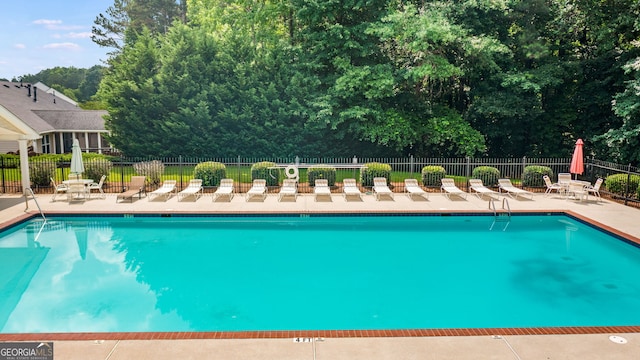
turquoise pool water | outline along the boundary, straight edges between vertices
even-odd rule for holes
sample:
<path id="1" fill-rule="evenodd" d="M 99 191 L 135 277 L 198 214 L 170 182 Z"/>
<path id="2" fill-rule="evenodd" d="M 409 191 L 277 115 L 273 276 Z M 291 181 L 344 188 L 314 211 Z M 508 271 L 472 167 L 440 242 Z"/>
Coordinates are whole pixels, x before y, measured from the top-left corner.
<path id="1" fill-rule="evenodd" d="M 1 333 L 260 330 L 454 328 L 579 326 L 619 326 L 640 324 L 640 249 L 567 216 L 514 216 L 505 232 L 501 223 L 491 230 L 492 216 L 347 216 L 135 217 L 58 217 L 50 219 L 36 241 L 42 220 L 32 220 L 0 233 L 0 321 Z"/>

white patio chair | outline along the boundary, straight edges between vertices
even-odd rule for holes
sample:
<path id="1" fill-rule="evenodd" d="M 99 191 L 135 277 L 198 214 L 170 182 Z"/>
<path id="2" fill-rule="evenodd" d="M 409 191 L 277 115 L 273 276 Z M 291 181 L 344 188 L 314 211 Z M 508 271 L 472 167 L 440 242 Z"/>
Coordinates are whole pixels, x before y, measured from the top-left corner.
<path id="1" fill-rule="evenodd" d="M 587 192 L 592 194 L 596 197 L 598 202 L 602 201 L 601 196 L 599 192 L 601 186 L 603 182 L 603 178 L 598 178 L 593 186 L 587 186 L 586 191 L 587 189 Z"/>
<path id="2" fill-rule="evenodd" d="M 515 187 L 511 182 L 510 179 L 498 179 L 499 189 L 501 192 L 503 191 L 507 193 L 511 197 L 515 199 L 519 196 L 530 196 L 531 200 L 533 200 L 533 193 L 520 188 Z"/>
<path id="3" fill-rule="evenodd" d="M 177 188 L 176 189 L 177 180 L 165 180 L 160 188 L 148 193 L 147 196 L 148 201 L 150 201 L 154 198 L 161 197 L 165 197 L 165 201 L 169 199 L 172 194 L 176 192 Z"/>
<path id="4" fill-rule="evenodd" d="M 230 179 L 226 178 L 228 179 L 221 179 L 220 184 L 216 191 L 214 192 L 213 196 L 212 201 L 216 201 L 219 197 L 224 197 L 224 196 L 228 197 L 228 198 L 230 202 L 234 195 L 234 179 Z"/>
<path id="5" fill-rule="evenodd" d="M 267 191 L 266 180 L 264 179 L 254 179 L 252 185 L 252 187 L 247 191 L 246 196 L 246 201 L 248 201 L 252 198 L 256 196 L 258 196 L 262 197 L 263 202 L 265 200 L 267 195 Z"/>
<path id="6" fill-rule="evenodd" d="M 202 179 L 191 179 L 186 188 L 178 193 L 178 201 L 184 200 L 185 198 L 193 195 L 196 201 L 203 193 L 202 183 Z"/>
<path id="7" fill-rule="evenodd" d="M 480 198 L 485 195 L 491 197 L 491 195 L 495 195 L 498 196 L 502 194 L 486 187 L 483 183 L 481 179 L 469 179 L 469 186 L 471 191 L 474 192 L 477 197 Z"/>
<path id="8" fill-rule="evenodd" d="M 326 179 L 316 179 L 315 181 L 314 192 L 314 201 L 317 201 L 319 196 L 323 196 L 328 197 L 331 202 L 331 191 L 328 184 L 328 180 Z"/>
<path id="9" fill-rule="evenodd" d="M 84 182 L 78 181 L 70 181 L 68 184 L 67 194 L 67 198 L 68 202 L 76 201 L 81 200 L 83 201 L 87 199 L 89 192 L 87 187 Z"/>
<path id="10" fill-rule="evenodd" d="M 373 179 L 374 183 L 373 190 L 376 197 L 376 200 L 380 200 L 380 196 L 387 196 L 391 197 L 392 200 L 393 198 L 393 193 L 387 184 L 387 179 L 384 177 L 377 177 Z"/>
<path id="11" fill-rule="evenodd" d="M 65 184 L 56 184 L 55 180 L 52 178 L 50 178 L 50 180 L 54 190 L 54 192 L 53 196 L 51 200 L 52 202 L 55 201 L 56 197 L 59 193 L 66 193 L 68 190 L 68 186 Z"/>
<path id="12" fill-rule="evenodd" d="M 285 179 L 284 181 L 283 179 L 283 184 L 280 190 L 279 195 L 278 201 L 280 201 L 285 197 L 289 196 L 293 196 L 294 198 L 294 202 L 297 198 L 297 181 L 293 179 Z"/>
<path id="13" fill-rule="evenodd" d="M 100 193 L 102 198 L 104 199 L 106 198 L 106 194 L 104 192 L 102 188 L 105 180 L 106 180 L 106 175 L 104 175 L 99 179 L 101 180 L 97 183 L 94 182 L 87 185 L 88 195 L 89 193 L 89 198 L 91 198 L 91 192 L 92 190 L 96 190 Z"/>
<path id="14" fill-rule="evenodd" d="M 346 201 L 347 201 L 349 196 L 357 196 L 359 200 L 362 200 L 362 193 L 358 187 L 357 184 L 356 179 L 352 178 L 346 178 L 344 179 L 343 180 L 343 193 L 345 200 Z"/>
<path id="15" fill-rule="evenodd" d="M 405 185 L 404 189 L 407 194 L 409 198 L 413 199 L 413 195 L 416 195 L 424 197 L 422 198 L 428 199 L 428 193 L 422 189 L 419 185 L 418 181 L 415 179 L 405 179 L 404 181 Z"/>
<path id="16" fill-rule="evenodd" d="M 548 175 L 544 175 L 543 177 L 545 184 L 546 187 L 545 196 L 547 196 L 552 192 L 555 190 L 558 194 L 561 194 L 565 192 L 566 188 L 566 186 L 562 184 L 558 183 L 553 183 Z"/>
<path id="17" fill-rule="evenodd" d="M 451 195 L 455 195 L 462 198 L 466 199 L 467 195 L 467 193 L 458 188 L 455 184 L 455 182 L 453 178 L 442 178 L 441 181 L 442 184 L 441 189 L 441 193 L 442 191 L 449 200 Z"/>

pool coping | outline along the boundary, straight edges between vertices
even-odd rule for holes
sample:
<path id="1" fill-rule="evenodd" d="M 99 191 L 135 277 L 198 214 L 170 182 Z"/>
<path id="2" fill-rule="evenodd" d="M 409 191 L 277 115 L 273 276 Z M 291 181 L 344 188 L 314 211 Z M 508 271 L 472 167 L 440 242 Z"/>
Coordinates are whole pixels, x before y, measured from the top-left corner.
<path id="1" fill-rule="evenodd" d="M 298 330 L 266 331 L 216 331 L 194 332 L 105 332 L 61 333 L 14 333 L 0 334 L 0 341 L 22 341 L 111 340 L 185 340 L 208 339 L 270 339 L 293 338 L 360 338 L 383 337 L 423 337 L 468 336 L 521 335 L 571 335 L 617 333 L 640 333 L 640 325 L 628 326 L 577 326 L 555 327 L 497 328 L 453 328 L 431 329 L 382 329 L 360 330 Z M 132 212 L 100 212 L 48 211 L 47 214 L 58 216 L 68 215 L 73 216 L 80 215 L 84 216 L 155 215 L 169 214 L 183 216 L 201 216 L 266 215 L 291 216 L 296 214 L 333 215 L 443 215 L 475 215 L 488 216 L 488 212 L 471 211 L 467 210 L 435 211 L 368 211 L 360 213 L 332 211 L 296 212 L 262 212 L 258 213 L 236 212 L 216 213 L 200 212 L 140 211 Z M 525 215 L 529 214 L 564 215 L 572 217 L 588 225 L 593 226 L 635 246 L 640 246 L 640 239 L 570 210 L 523 210 L 521 211 L 512 211 L 512 214 Z M 7 229 L 40 215 L 32 212 L 23 214 L 0 224 L 0 229 Z"/>

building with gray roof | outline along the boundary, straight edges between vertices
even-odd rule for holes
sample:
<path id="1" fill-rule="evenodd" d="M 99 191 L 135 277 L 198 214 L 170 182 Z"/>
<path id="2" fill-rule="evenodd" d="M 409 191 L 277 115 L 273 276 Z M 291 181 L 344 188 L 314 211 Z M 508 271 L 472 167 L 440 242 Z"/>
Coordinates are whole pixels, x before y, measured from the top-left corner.
<path id="1" fill-rule="evenodd" d="M 113 149 L 103 137 L 108 133 L 104 125 L 105 121 L 103 117 L 108 112 L 93 110 L 84 110 L 80 108 L 73 102 L 67 101 L 67 97 L 56 96 L 56 91 L 46 92 L 34 85 L 0 81 L 0 109 L 12 114 L 42 137 L 31 141 L 30 145 L 35 153 L 48 153 L 57 154 L 71 152 L 73 138 L 77 138 L 83 151 L 102 153 Z M 15 141 L 0 141 L 0 153 L 14 152 L 17 150 Z"/>

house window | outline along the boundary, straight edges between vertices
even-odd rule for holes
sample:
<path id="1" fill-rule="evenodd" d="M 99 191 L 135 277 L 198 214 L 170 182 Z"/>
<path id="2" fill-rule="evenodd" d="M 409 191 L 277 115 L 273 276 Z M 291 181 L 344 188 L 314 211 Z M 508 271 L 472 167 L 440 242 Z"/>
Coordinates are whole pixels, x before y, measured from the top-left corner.
<path id="1" fill-rule="evenodd" d="M 43 154 L 47 154 L 50 153 L 51 147 L 50 135 L 43 135 L 42 142 L 42 152 Z"/>
<path id="2" fill-rule="evenodd" d="M 71 151 L 73 140 L 73 134 L 71 133 L 63 133 L 63 153 L 70 153 Z"/>

